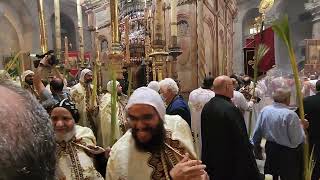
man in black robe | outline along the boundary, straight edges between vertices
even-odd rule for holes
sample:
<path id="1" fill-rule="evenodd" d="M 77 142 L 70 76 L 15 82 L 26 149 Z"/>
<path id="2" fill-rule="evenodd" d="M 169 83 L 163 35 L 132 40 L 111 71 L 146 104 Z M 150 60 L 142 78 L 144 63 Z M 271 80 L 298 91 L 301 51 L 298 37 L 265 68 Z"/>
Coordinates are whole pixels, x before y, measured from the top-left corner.
<path id="1" fill-rule="evenodd" d="M 304 109 L 306 116 L 305 118 L 310 122 L 308 130 L 309 137 L 308 135 L 310 146 L 310 152 L 314 146 L 315 167 L 313 171 L 312 178 L 312 180 L 318 180 L 320 177 L 320 130 L 319 132 L 320 124 L 320 81 L 319 79 L 316 83 L 316 91 L 317 91 L 316 95 L 311 96 L 304 98 Z"/>
<path id="2" fill-rule="evenodd" d="M 211 179 L 218 180 L 258 180 L 263 179 L 260 174 L 254 157 L 247 133 L 244 119 L 241 112 L 232 104 L 231 99 L 233 96 L 233 84 L 231 79 L 226 76 L 219 76 L 214 81 L 214 90 L 216 94 L 204 107 L 201 116 L 202 147 L 202 161 L 207 167 L 207 171 Z"/>

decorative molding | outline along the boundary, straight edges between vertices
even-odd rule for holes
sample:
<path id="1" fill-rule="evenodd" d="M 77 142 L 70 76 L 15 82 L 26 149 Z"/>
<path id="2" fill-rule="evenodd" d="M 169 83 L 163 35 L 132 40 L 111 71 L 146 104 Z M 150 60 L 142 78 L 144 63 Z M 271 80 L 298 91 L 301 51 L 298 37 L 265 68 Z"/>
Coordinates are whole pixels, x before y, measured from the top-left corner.
<path id="1" fill-rule="evenodd" d="M 318 21 L 320 20 L 320 1 L 315 1 L 317 2 L 313 2 L 305 3 L 305 7 L 306 11 L 308 11 L 312 14 L 313 20 L 312 20 L 313 22 Z"/>
<path id="2" fill-rule="evenodd" d="M 177 5 L 178 6 L 180 6 L 188 4 L 192 4 L 198 0 L 178 0 Z"/>

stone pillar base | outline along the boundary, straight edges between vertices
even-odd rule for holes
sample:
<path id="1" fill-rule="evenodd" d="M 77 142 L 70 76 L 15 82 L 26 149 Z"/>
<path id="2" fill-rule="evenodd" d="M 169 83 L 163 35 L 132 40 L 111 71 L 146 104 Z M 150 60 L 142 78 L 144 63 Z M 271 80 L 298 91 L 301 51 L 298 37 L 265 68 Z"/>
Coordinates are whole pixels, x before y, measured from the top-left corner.
<path id="1" fill-rule="evenodd" d="M 167 52 L 162 51 L 160 52 L 155 52 L 150 54 L 149 56 L 154 58 L 153 60 L 155 67 L 155 68 L 157 79 L 153 79 L 159 81 L 163 79 L 163 67 L 165 59 L 164 58 L 169 55 L 168 54 Z"/>

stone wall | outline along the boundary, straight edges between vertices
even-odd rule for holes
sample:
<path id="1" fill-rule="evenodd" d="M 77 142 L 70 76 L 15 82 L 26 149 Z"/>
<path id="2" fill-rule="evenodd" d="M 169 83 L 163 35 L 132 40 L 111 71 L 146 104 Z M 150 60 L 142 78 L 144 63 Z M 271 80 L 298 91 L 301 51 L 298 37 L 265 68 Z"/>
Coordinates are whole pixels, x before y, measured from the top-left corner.
<path id="1" fill-rule="evenodd" d="M 40 53 L 40 46 L 39 27 L 37 5 L 37 0 L 0 0 L 0 21 L 2 22 L 0 28 L 1 35 L 0 40 L 0 61 L 2 61 L 2 57 L 10 55 L 11 52 L 16 52 L 20 50 L 27 52 Z M 60 3 L 61 10 L 61 14 L 68 17 L 74 25 L 74 29 L 69 31 L 70 35 L 76 39 L 73 41 L 77 43 L 73 45 L 78 49 L 77 19 L 76 9 L 76 5 L 75 1 L 67 0 L 61 0 Z M 49 49 L 53 49 L 54 45 L 54 28 L 52 25 L 54 13 L 54 9 L 53 0 L 44 0 L 45 8 L 45 20 L 46 24 L 48 41 L 48 45 Z M 87 30 L 84 31 L 85 41 L 85 51 L 91 51 L 91 39 L 90 34 Z M 84 28 L 86 29 L 87 25 L 87 17 L 83 12 Z M 63 29 L 63 22 L 61 22 L 62 26 Z M 2 65 L 0 62 L 0 69 Z"/>
<path id="2" fill-rule="evenodd" d="M 305 46 L 304 39 L 308 39 L 312 38 L 312 27 L 311 18 L 305 10 L 304 5 L 308 0 L 280 0 L 275 2 L 273 8 L 267 13 L 266 18 L 266 27 L 270 26 L 272 21 L 286 14 L 289 16 L 289 20 L 290 26 L 294 47 L 298 61 L 304 60 L 305 50 L 304 52 Z M 243 30 L 247 30 L 245 21 L 256 16 L 256 14 L 251 12 L 258 7 L 260 1 L 256 0 L 249 0 L 238 4 L 239 12 L 238 16 L 234 24 L 236 34 L 234 40 L 234 63 L 233 68 L 235 72 L 240 73 L 244 72 L 243 57 L 243 49 L 245 41 L 245 38 L 248 33 Z M 290 70 L 290 65 L 288 56 L 286 48 L 282 43 L 276 36 L 275 43 L 276 64 L 281 70 L 289 72 Z"/>

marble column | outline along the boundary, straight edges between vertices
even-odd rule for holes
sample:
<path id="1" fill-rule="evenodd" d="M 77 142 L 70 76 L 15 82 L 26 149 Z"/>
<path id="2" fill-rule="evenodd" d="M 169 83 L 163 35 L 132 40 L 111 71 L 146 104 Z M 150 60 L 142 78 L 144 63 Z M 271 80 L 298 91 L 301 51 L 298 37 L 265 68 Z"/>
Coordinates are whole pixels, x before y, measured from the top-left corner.
<path id="1" fill-rule="evenodd" d="M 311 13 L 312 17 L 313 26 L 312 33 L 312 38 L 315 39 L 320 39 L 320 0 L 309 0 L 309 2 L 305 4 L 305 9 Z"/>

